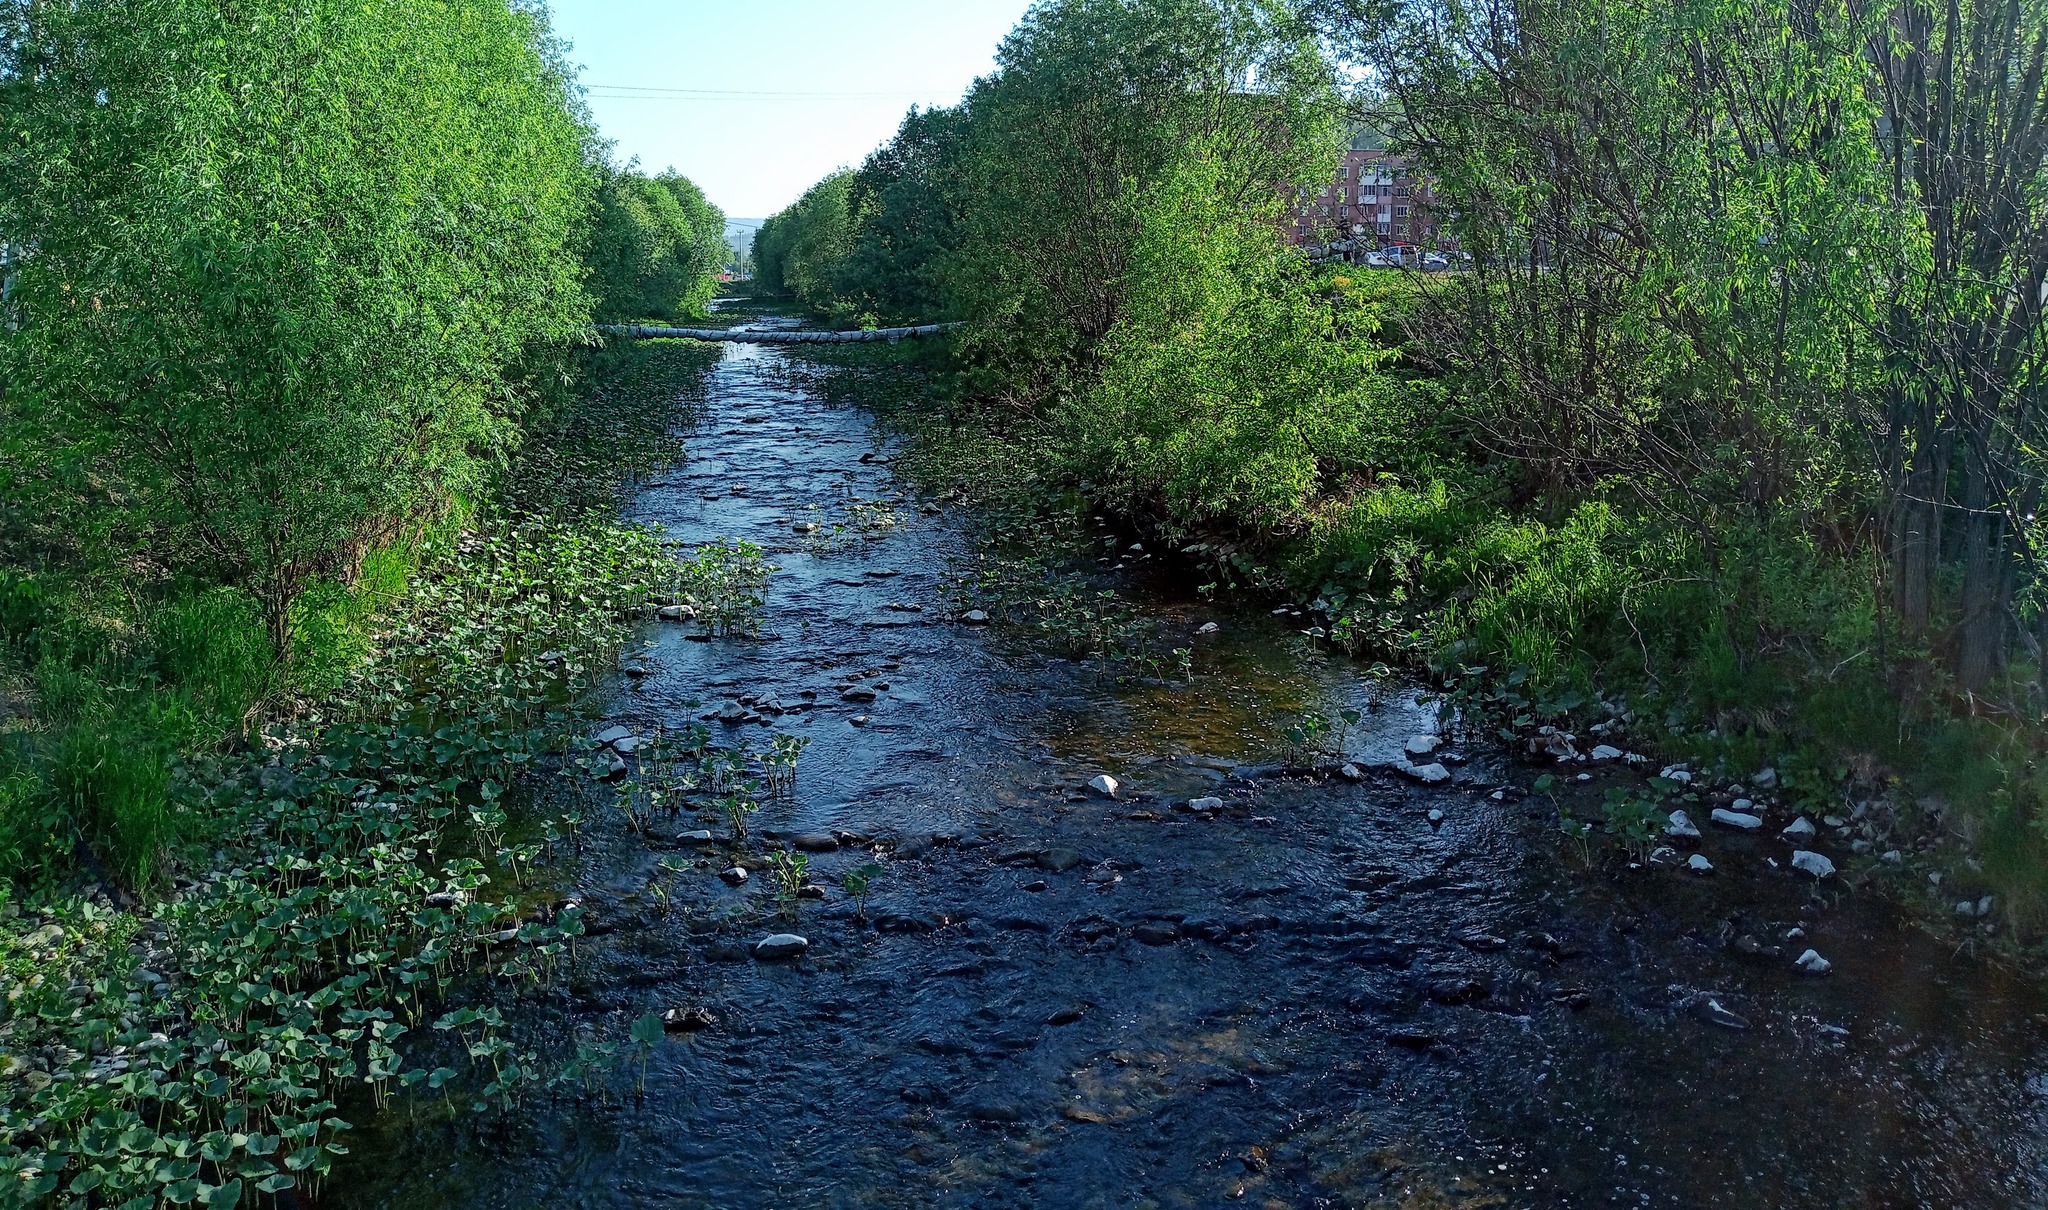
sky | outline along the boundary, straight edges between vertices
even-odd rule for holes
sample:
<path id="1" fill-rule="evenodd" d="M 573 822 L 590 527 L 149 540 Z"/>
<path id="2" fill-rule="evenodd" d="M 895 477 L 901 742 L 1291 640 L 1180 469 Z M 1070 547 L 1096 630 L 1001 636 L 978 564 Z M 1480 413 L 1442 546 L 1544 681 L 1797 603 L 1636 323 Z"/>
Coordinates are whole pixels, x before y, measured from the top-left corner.
<path id="1" fill-rule="evenodd" d="M 975 78 L 992 70 L 995 47 L 1028 7 L 1025 0 L 552 0 L 555 30 L 570 43 L 593 116 L 621 162 L 636 157 L 647 172 L 673 168 L 695 181 L 730 217 L 762 218 L 782 209 L 816 181 L 840 166 L 855 166 L 894 132 L 910 105 L 952 105 Z"/>

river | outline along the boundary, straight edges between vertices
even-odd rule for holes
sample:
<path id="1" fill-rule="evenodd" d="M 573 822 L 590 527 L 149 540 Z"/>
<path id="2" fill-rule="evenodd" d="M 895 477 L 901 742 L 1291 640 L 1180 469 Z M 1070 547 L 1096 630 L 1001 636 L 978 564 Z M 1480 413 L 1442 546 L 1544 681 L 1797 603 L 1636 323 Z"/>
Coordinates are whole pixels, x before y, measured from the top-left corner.
<path id="1" fill-rule="evenodd" d="M 689 815 L 642 840 L 608 817 L 563 879 L 594 921 L 573 979 L 510 1010 L 524 1044 L 618 1036 L 642 1012 L 704 1008 L 715 1023 L 664 1038 L 637 1093 L 604 1103 L 542 1095 L 487 1116 L 395 1109 L 362 1127 L 323 1203 L 369 1207 L 875 1207 L 2008 1206 L 2048 1204 L 2048 1006 L 2040 986 L 1948 949 L 1869 895 L 1838 895 L 1768 863 L 1784 844 L 1710 830 L 1703 843 L 1718 872 L 1576 867 L 1543 800 L 1494 790 L 1535 776 L 1467 735 L 1450 784 L 1428 788 L 1376 771 L 1359 781 L 1265 776 L 1285 722 L 1303 709 L 1362 711 L 1348 750 L 1359 762 L 1386 761 L 1440 720 L 1410 689 L 1380 683 L 1256 603 L 1212 603 L 1134 565 L 1121 587 L 1194 652 L 1191 681 L 1106 678 L 1006 627 L 963 625 L 939 586 L 972 552 L 968 519 L 892 479 L 889 443 L 864 411 L 830 402 L 783 372 L 800 351 L 732 344 L 708 374 L 687 464 L 638 488 L 628 513 L 693 541 L 729 536 L 760 542 L 775 563 L 759 638 L 707 640 L 682 624 L 650 626 L 639 678 L 623 679 L 605 725 L 672 730 L 733 700 L 750 721 L 710 722 L 717 742 L 808 736 L 793 793 L 759 813 L 751 853 L 801 835 L 829 896 L 778 922 L 763 869 L 737 888 L 717 877 L 728 861 L 673 837 L 722 824 Z M 861 502 L 893 524 L 832 544 L 793 529 L 805 517 L 842 518 Z M 881 863 L 864 924 L 838 888 L 846 869 Z M 754 961 L 746 946 L 783 930 L 812 943 L 795 961 Z M 1790 958 L 1810 946 L 1834 963 L 1827 977 L 1801 975 Z M 1124 783 L 1115 801 L 1087 788 L 1099 773 Z"/>

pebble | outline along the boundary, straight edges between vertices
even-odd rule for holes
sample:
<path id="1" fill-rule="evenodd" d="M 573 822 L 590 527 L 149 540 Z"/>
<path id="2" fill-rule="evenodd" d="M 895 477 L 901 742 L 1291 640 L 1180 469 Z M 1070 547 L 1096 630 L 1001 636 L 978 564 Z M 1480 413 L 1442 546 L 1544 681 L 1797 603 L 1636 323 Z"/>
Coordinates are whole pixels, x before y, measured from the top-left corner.
<path id="1" fill-rule="evenodd" d="M 841 842 L 831 833 L 805 833 L 795 837 L 792 842 L 796 850 L 807 853 L 825 853 L 838 851 Z"/>
<path id="2" fill-rule="evenodd" d="M 632 733 L 629 728 L 622 726 L 613 726 L 597 734 L 594 738 L 597 743 L 608 745 L 614 745 L 619 741 L 630 737 Z"/>
<path id="3" fill-rule="evenodd" d="M 986 625 L 990 620 L 989 616 L 985 611 L 974 609 L 962 614 L 959 619 L 962 623 L 973 626 Z"/>
<path id="4" fill-rule="evenodd" d="M 1432 824 L 1437 824 L 1443 821 L 1444 815 L 1441 809 L 1433 808 L 1427 814 L 1428 821 Z"/>
<path id="5" fill-rule="evenodd" d="M 1107 774 L 1101 774 L 1090 780 L 1088 784 L 1089 788 L 1105 796 L 1113 799 L 1117 797 L 1120 785 L 1117 779 Z"/>
<path id="6" fill-rule="evenodd" d="M 1222 810 L 1225 804 L 1223 798 L 1212 796 L 1191 799 L 1188 803 L 1188 808 L 1193 811 L 1201 812 Z"/>
<path id="7" fill-rule="evenodd" d="M 667 605 L 660 608 L 657 612 L 659 619 L 666 621 L 681 621 L 694 616 L 694 611 L 687 606 L 681 605 Z"/>
<path id="8" fill-rule="evenodd" d="M 1706 1002 L 1704 1013 L 1706 1020 L 1715 1025 L 1734 1030 L 1747 1030 L 1751 1026 L 1745 1018 L 1721 1005 L 1718 1000 L 1710 999 Z"/>
<path id="9" fill-rule="evenodd" d="M 1404 763 L 1396 766 L 1397 771 L 1411 779 L 1426 785 L 1434 785 L 1449 781 L 1451 777 L 1449 770 L 1441 763 L 1432 763 L 1421 765 Z"/>
<path id="10" fill-rule="evenodd" d="M 702 829 L 680 833 L 677 838 L 678 843 L 693 844 L 709 844 L 713 842 L 713 834 L 708 830 L 700 830 Z"/>
<path id="11" fill-rule="evenodd" d="M 1823 854 L 1808 850 L 1795 850 L 1791 859 L 1792 867 L 1810 874 L 1819 879 L 1831 876 L 1836 872 L 1833 862 Z"/>
<path id="12" fill-rule="evenodd" d="M 719 722 L 736 722 L 743 721 L 747 716 L 748 712 L 745 707 L 735 700 L 728 700 L 721 705 L 715 716 Z"/>
<path id="13" fill-rule="evenodd" d="M 1693 854 L 1687 861 L 1687 867 L 1697 874 L 1711 874 L 1715 868 L 1711 862 L 1702 854 Z"/>
<path id="14" fill-rule="evenodd" d="M 1220 629 L 1218 623 L 1212 621 L 1206 622 L 1196 629 L 1194 633 L 1198 635 L 1209 635 L 1217 633 Z"/>
<path id="15" fill-rule="evenodd" d="M 1413 735 L 1406 743 L 1405 750 L 1409 756 L 1428 756 L 1442 746 L 1442 738 L 1434 734 Z"/>
<path id="16" fill-rule="evenodd" d="M 858 727 L 863 727 L 867 725 L 872 721 L 869 715 L 862 714 L 853 716 L 848 719 L 849 724 Z"/>
<path id="17" fill-rule="evenodd" d="M 613 750 L 621 755 L 632 755 L 643 742 L 638 736 L 628 736 L 613 742 Z"/>
<path id="18" fill-rule="evenodd" d="M 1349 781 L 1356 782 L 1364 780 L 1364 772 L 1354 763 L 1344 763 L 1339 770 L 1339 775 Z"/>
<path id="19" fill-rule="evenodd" d="M 1132 931 L 1132 937 L 1143 944 L 1151 946 L 1163 946 L 1172 944 L 1180 939 L 1180 928 L 1171 922 L 1150 922 L 1137 925 Z"/>
<path id="20" fill-rule="evenodd" d="M 818 523 L 807 521 L 795 522 L 792 526 L 793 531 L 797 533 L 807 534 L 817 531 L 819 527 Z"/>
<path id="21" fill-rule="evenodd" d="M 770 935 L 755 944 L 750 951 L 756 960 L 768 961 L 798 957 L 806 951 L 810 944 L 806 938 L 795 934 L 784 933 Z"/>
<path id="22" fill-rule="evenodd" d="M 1648 864 L 1655 868 L 1663 868 L 1677 865 L 1681 862 L 1678 850 L 1668 845 L 1655 847 L 1648 857 Z"/>
<path id="23" fill-rule="evenodd" d="M 1810 820 L 1802 815 L 1781 831 L 1781 836 L 1788 838 L 1801 839 L 1813 836 L 1818 832 Z"/>
<path id="24" fill-rule="evenodd" d="M 1832 969 L 1832 964 L 1812 948 L 1807 948 L 1795 961 L 1795 966 L 1803 972 L 1812 975 L 1825 975 Z"/>
<path id="25" fill-rule="evenodd" d="M 1675 810 L 1670 814 L 1665 834 L 1669 838 L 1676 840 L 1698 841 L 1702 835 L 1685 810 Z"/>
<path id="26" fill-rule="evenodd" d="M 1754 802 L 1747 798 L 1736 798 L 1731 805 L 1732 810 L 1743 813 L 1754 813 Z"/>
<path id="27" fill-rule="evenodd" d="M 1692 780 L 1693 776 L 1691 772 L 1682 766 L 1673 765 L 1667 767 L 1660 772 L 1659 776 L 1668 780 L 1688 785 Z"/>
<path id="28" fill-rule="evenodd" d="M 1601 744 L 1593 748 L 1589 754 L 1589 758 L 1596 763 L 1609 763 L 1623 758 L 1624 754 L 1622 750 L 1611 745 Z"/>
<path id="29" fill-rule="evenodd" d="M 622 757 L 616 751 L 606 750 L 603 759 L 604 771 L 601 776 L 608 779 L 615 778 L 622 776 L 627 772 L 628 766 Z"/>
<path id="30" fill-rule="evenodd" d="M 1762 821 L 1759 816 L 1723 808 L 1715 808 L 1711 814 L 1712 821 L 1727 826 L 1749 831 L 1753 831 L 1761 827 Z"/>
<path id="31" fill-rule="evenodd" d="M 722 871 L 720 875 L 721 879 L 733 886 L 743 885 L 749 878 L 748 871 L 743 867 L 735 866 Z"/>

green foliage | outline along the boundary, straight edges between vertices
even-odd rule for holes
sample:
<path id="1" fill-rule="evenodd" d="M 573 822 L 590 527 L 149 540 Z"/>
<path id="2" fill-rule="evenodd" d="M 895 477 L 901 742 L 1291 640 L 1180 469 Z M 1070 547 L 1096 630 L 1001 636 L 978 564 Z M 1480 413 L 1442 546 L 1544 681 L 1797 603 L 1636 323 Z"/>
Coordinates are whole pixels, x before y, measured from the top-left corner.
<path id="1" fill-rule="evenodd" d="M 320 574 L 349 576 L 362 552 L 477 478 L 478 459 L 508 444 L 527 387 L 522 365 L 578 336 L 588 314 L 578 253 L 593 181 L 554 47 L 539 16 L 501 1 L 263 4 L 231 12 L 189 0 L 151 0 L 123 7 L 10 5 L 0 64 L 8 136 L 0 142 L 0 231 L 26 252 L 13 269 L 0 351 L 0 435 L 26 472 L 7 483 L 13 536 L 74 567 L 121 567 L 128 578 L 188 577 L 240 587 L 258 603 L 274 651 L 288 653 L 292 602 Z"/>
<path id="2" fill-rule="evenodd" d="M 597 195 L 597 207 L 588 255 L 595 318 L 601 322 L 621 322 L 649 318 L 675 320 L 708 316 L 708 303 L 718 290 L 718 274 L 732 254 L 724 238 L 724 216 L 691 181 L 671 172 L 650 178 L 628 169 L 606 170 Z"/>
<path id="3" fill-rule="evenodd" d="M 765 220 L 754 237 L 752 249 L 756 292 L 788 296 L 816 311 L 829 311 L 836 298 L 835 287 L 841 261 L 848 253 L 850 235 L 848 202 L 853 175 L 842 171 L 824 178 L 784 211 Z"/>

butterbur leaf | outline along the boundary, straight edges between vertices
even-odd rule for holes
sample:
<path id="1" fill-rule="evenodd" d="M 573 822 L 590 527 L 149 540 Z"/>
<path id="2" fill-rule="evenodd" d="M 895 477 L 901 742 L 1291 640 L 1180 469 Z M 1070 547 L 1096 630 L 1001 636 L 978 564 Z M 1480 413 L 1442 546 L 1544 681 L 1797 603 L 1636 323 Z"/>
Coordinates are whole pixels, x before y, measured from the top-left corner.
<path id="1" fill-rule="evenodd" d="M 286 1173 L 275 1173 L 257 1182 L 255 1187 L 262 1193 L 273 1193 L 292 1188 L 296 1185 L 296 1178 Z"/>
<path id="2" fill-rule="evenodd" d="M 658 1014 L 648 1013 L 635 1020 L 630 1030 L 631 1039 L 642 1046 L 651 1046 L 660 1041 L 664 1034 L 663 1024 Z"/>

